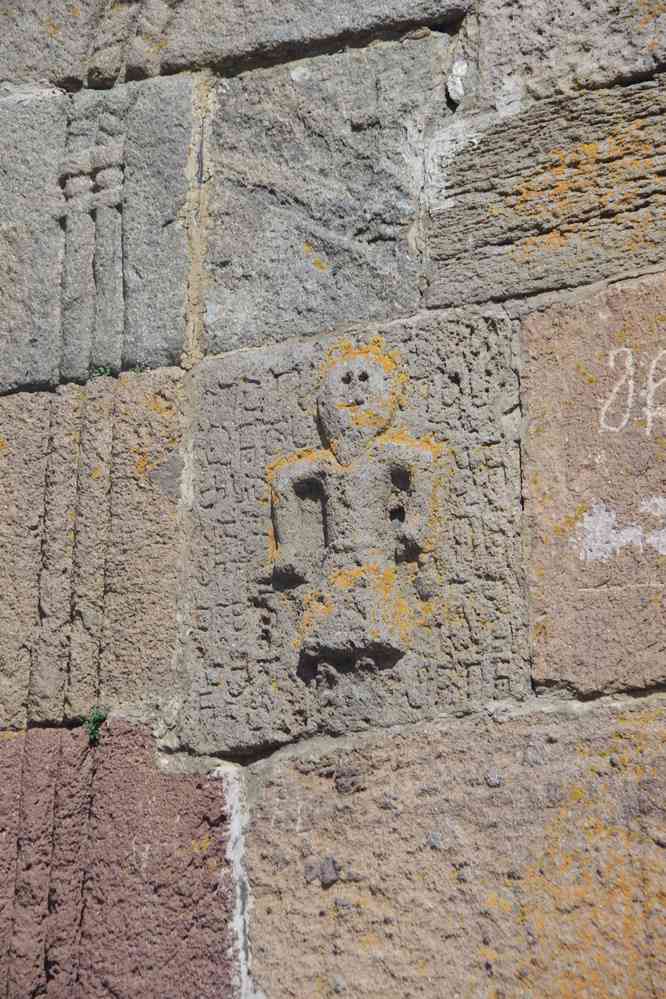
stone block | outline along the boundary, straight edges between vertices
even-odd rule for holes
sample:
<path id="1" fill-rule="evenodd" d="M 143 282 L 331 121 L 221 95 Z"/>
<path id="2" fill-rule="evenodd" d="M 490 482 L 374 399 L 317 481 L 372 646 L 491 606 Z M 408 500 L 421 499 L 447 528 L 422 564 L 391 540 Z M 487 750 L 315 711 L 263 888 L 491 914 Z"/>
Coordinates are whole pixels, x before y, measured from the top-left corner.
<path id="1" fill-rule="evenodd" d="M 69 99 L 21 88 L 0 99 L 0 115 L 7 140 L 2 151 L 6 181 L 0 194 L 3 270 L 0 274 L 5 308 L 1 320 L 10 349 L 4 352 L 0 368 L 0 392 L 57 384 L 60 380 L 84 382 L 95 372 L 116 373 L 122 369 L 179 363 L 186 342 L 187 290 L 190 269 L 187 231 L 192 152 L 194 85 L 190 76 L 182 77 L 117 87 L 112 92 L 82 91 Z"/>
<path id="2" fill-rule="evenodd" d="M 0 493 L 4 501 L 2 584 L 3 645 L 0 662 L 0 722 L 18 728 L 29 720 L 45 722 L 86 716 L 93 705 L 101 703 L 153 719 L 158 711 L 166 718 L 176 689 L 177 607 L 180 592 L 181 476 L 183 462 L 180 450 L 185 421 L 180 370 L 164 369 L 158 372 L 92 380 L 87 387 L 66 386 L 53 393 L 17 394 L 0 399 Z"/>
<path id="3" fill-rule="evenodd" d="M 9 999 L 38 994 L 53 999 L 86 999 L 113 993 L 136 999 L 151 995 L 174 999 L 197 999 L 230 994 L 231 982 L 229 921 L 233 895 L 226 872 L 227 812 L 223 782 L 184 774 L 165 774 L 156 770 L 153 741 L 145 730 L 117 721 L 104 724 L 97 747 L 91 747 L 85 729 L 31 729 L 26 733 L 0 733 L 0 763 L 8 779 L 0 782 L 0 861 L 3 876 L 0 886 L 0 966 Z"/>
<path id="4" fill-rule="evenodd" d="M 584 0 L 558 0 L 557 4 L 544 0 L 481 0 L 478 9 L 478 104 L 503 111 L 560 93 L 570 96 L 579 92 L 644 78 L 661 68 L 666 52 L 666 20 L 661 0 L 596 0 L 591 4 Z"/>
<path id="5" fill-rule="evenodd" d="M 90 80 L 113 81 L 119 77 L 153 76 L 163 72 L 213 65 L 229 71 L 259 62 L 273 63 L 300 56 L 305 52 L 340 48 L 391 32 L 427 25 L 454 27 L 472 6 L 471 0 L 366 0 L 361 4 L 353 0 L 339 0 L 333 5 L 322 0 L 284 0 L 278 8 L 269 0 L 152 0 L 142 5 L 111 5 L 99 20 L 88 65 Z"/>
<path id="6" fill-rule="evenodd" d="M 188 607 L 182 605 L 182 641 L 191 692 L 182 719 L 181 741 L 200 752 L 248 754 L 321 732 L 336 733 L 415 720 L 489 699 L 522 698 L 526 688 L 526 624 L 520 552 L 519 398 L 511 323 L 491 313 L 484 317 L 428 316 L 406 322 L 370 325 L 350 338 L 329 337 L 206 359 L 188 376 L 194 416 L 188 467 L 192 469 Z"/>
<path id="7" fill-rule="evenodd" d="M 53 91 L 26 86 L 0 89 L 0 128 L 3 138 L 0 154 L 0 284 L 0 338 L 4 346 L 0 363 L 0 392 L 24 385 L 47 384 L 57 380 L 60 350 L 61 306 L 61 277 L 64 243 L 59 217 L 64 205 L 63 193 L 58 183 L 57 164 L 63 159 L 67 113 L 67 98 Z"/>
<path id="8" fill-rule="evenodd" d="M 468 302 L 514 298 L 624 276 L 663 264 L 665 241 L 662 123 L 666 94 L 662 77 L 652 81 L 573 97 L 547 99 L 516 115 L 464 117 L 432 138 L 427 153 L 428 252 L 432 258 L 432 276 L 425 298 L 430 307 Z"/>
<path id="9" fill-rule="evenodd" d="M 530 543 L 529 566 L 530 609 L 535 683 L 540 687 L 555 687 L 585 695 L 628 689 L 644 689 L 666 682 L 666 640 L 663 623 L 666 600 L 666 499 L 664 481 L 666 454 L 666 280 L 661 276 L 618 285 L 571 305 L 559 305 L 529 317 L 524 326 L 525 494 Z"/>
<path id="10" fill-rule="evenodd" d="M 220 82 L 215 93 L 217 108 L 211 119 L 210 181 L 208 187 L 208 250 L 206 258 L 205 337 L 208 352 L 212 352 L 331 330 L 346 323 L 412 314 L 419 308 L 425 266 L 420 201 L 423 184 L 423 142 L 433 127 L 451 116 L 446 106 L 445 77 L 450 51 L 450 36 L 425 30 L 405 37 L 248 73 Z"/>
<path id="11" fill-rule="evenodd" d="M 658 697 L 651 703 L 579 708 L 432 723 L 340 741 L 321 740 L 250 768 L 250 822 L 246 839 L 251 911 L 251 970 L 257 990 L 273 999 L 342 995 L 355 999 L 401 999 L 440 996 L 538 996 L 547 999 L 584 995 L 597 999 L 629 995 L 648 999 L 659 991 L 664 978 L 664 907 L 666 825 L 663 734 L 666 702 Z"/>
<path id="12" fill-rule="evenodd" d="M 71 85 L 85 79 L 87 53 L 104 0 L 77 0 L 76 4 L 68 0 L 21 0 L 21 3 L 6 3 L 0 9 L 0 34 L 4 41 L 0 53 L 0 81 L 50 81 L 62 85 Z"/>

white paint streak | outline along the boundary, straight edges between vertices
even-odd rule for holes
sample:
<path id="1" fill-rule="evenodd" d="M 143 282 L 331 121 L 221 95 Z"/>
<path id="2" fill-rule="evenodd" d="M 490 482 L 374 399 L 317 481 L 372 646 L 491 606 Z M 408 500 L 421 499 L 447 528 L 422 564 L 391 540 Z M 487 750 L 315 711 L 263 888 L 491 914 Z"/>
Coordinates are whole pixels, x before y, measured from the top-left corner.
<path id="1" fill-rule="evenodd" d="M 248 822 L 248 817 L 243 786 L 243 777 L 240 768 L 232 765 L 222 765 L 212 772 L 210 777 L 223 779 L 225 785 L 226 799 L 230 814 L 229 831 L 229 839 L 226 856 L 229 863 L 235 888 L 235 904 L 232 924 L 235 941 L 235 956 L 237 963 L 235 986 L 238 999 L 266 999 L 265 993 L 255 989 L 251 974 L 251 959 L 249 937 L 249 915 L 251 906 L 249 885 L 245 868 L 245 835 Z"/>
<path id="2" fill-rule="evenodd" d="M 666 555 L 666 528 L 650 533 L 646 538 L 646 543 L 657 551 L 661 555 Z"/>
<path id="3" fill-rule="evenodd" d="M 463 100 L 464 94 L 464 85 L 469 67 L 467 62 L 464 58 L 456 57 L 447 78 L 447 88 L 449 95 L 455 103 L 459 103 Z"/>
<path id="4" fill-rule="evenodd" d="M 606 560 L 615 555 L 625 547 L 634 546 L 641 550 L 646 547 L 651 547 L 661 555 L 666 555 L 666 527 L 646 533 L 640 525 L 629 525 L 623 528 L 617 528 L 617 515 L 599 502 L 584 517 L 580 530 L 572 542 L 578 549 L 579 558 L 585 561 Z M 642 500 L 639 508 L 641 513 L 660 518 L 666 518 L 666 497 L 655 496 Z"/>
<path id="5" fill-rule="evenodd" d="M 666 497 L 654 496 L 642 501 L 640 507 L 640 511 L 643 513 L 650 514 L 656 517 L 666 517 Z"/>
<path id="6" fill-rule="evenodd" d="M 580 558 L 585 561 L 600 560 L 606 560 L 617 553 L 626 546 L 635 545 L 642 548 L 644 539 L 642 530 L 632 525 L 622 529 L 616 527 L 617 515 L 606 509 L 601 503 L 593 507 L 585 516 L 582 523 L 582 546 L 579 552 Z"/>
<path id="7" fill-rule="evenodd" d="M 503 81 L 497 93 L 495 103 L 499 114 L 502 119 L 519 113 L 522 109 L 524 96 L 524 85 L 521 79 L 517 77 L 506 77 Z"/>

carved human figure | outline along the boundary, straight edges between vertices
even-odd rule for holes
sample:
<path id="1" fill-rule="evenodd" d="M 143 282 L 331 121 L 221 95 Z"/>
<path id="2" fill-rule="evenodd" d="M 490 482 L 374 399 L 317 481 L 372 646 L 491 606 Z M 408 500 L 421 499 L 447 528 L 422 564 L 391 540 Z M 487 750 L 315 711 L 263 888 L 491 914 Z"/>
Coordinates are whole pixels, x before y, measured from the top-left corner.
<path id="1" fill-rule="evenodd" d="M 278 463 L 272 478 L 272 513 L 276 547 L 274 574 L 280 585 L 296 587 L 306 583 L 316 588 L 319 609 L 310 607 L 302 647 L 313 655 L 350 653 L 353 657 L 381 648 L 402 655 L 407 641 L 404 629 L 396 628 L 390 609 L 390 591 L 396 593 L 397 568 L 409 563 L 414 571 L 427 555 L 432 507 L 432 466 L 441 446 L 411 437 L 404 431 L 390 431 L 400 400 L 400 377 L 395 360 L 372 346 L 363 348 L 346 347 L 331 359 L 325 370 L 317 402 L 318 421 L 324 448 L 290 456 Z M 384 596 L 388 602 L 382 615 L 377 609 Z"/>

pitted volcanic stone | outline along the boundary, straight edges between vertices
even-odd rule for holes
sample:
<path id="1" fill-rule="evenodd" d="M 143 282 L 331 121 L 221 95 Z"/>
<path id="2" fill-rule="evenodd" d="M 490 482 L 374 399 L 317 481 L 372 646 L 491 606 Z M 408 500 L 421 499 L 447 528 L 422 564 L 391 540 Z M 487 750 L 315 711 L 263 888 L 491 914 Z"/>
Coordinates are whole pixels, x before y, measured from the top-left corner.
<path id="1" fill-rule="evenodd" d="M 182 613 L 182 642 L 192 690 L 182 718 L 182 740 L 199 751 L 251 752 L 259 746 L 282 744 L 319 731 L 342 732 L 422 718 L 440 710 L 490 698 L 525 695 L 525 612 L 521 590 L 518 384 L 509 322 L 494 316 L 454 320 L 430 318 L 367 328 L 352 339 L 331 338 L 233 354 L 205 361 L 189 376 L 195 414 L 191 457 L 193 500 L 187 613 Z"/>

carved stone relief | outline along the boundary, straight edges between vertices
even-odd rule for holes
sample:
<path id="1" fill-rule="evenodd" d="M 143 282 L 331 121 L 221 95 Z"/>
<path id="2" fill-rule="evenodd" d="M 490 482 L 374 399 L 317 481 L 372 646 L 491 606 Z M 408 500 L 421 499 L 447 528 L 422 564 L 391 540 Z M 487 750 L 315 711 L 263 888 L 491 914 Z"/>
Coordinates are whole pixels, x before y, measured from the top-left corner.
<path id="1" fill-rule="evenodd" d="M 463 321 L 425 319 L 365 329 L 361 335 L 235 353 L 203 362 L 191 377 L 197 420 L 191 443 L 193 529 L 190 552 L 192 605 L 183 614 L 182 647 L 192 689 L 182 720 L 182 740 L 202 751 L 248 752 L 318 732 L 334 733 L 405 722 L 448 709 L 458 710 L 472 700 L 523 696 L 526 682 L 525 617 L 518 558 L 520 515 L 518 388 L 510 323 L 494 318 Z"/>

